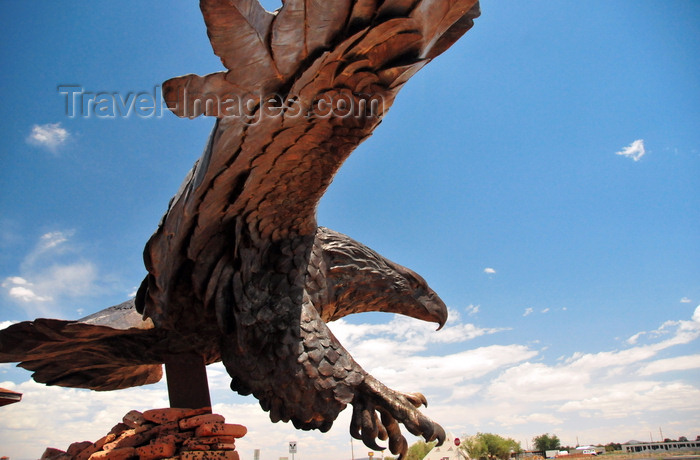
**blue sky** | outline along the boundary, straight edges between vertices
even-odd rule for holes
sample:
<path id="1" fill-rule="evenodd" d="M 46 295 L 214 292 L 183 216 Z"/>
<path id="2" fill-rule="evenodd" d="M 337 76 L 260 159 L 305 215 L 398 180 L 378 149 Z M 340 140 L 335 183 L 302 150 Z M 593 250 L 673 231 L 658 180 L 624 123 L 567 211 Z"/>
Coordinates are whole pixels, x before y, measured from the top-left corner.
<path id="1" fill-rule="evenodd" d="M 446 53 L 424 68 L 406 85 L 376 133 L 353 153 L 320 203 L 319 223 L 351 236 L 425 277 L 450 308 L 451 316 L 444 330 L 387 315 L 360 315 L 330 326 L 365 369 L 396 389 L 425 392 L 431 405 L 425 411 L 457 436 L 483 431 L 514 437 L 525 447 L 536 434 L 555 433 L 569 445 L 641 439 L 700 435 L 700 99 L 700 3 L 688 1 L 593 2 L 484 2 L 475 27 Z M 153 94 L 165 79 L 188 73 L 204 74 L 222 69 L 208 42 L 197 2 L 40 2 L 8 2 L 0 21 L 6 37 L 0 45 L 3 60 L 0 165 L 0 326 L 41 316 L 74 319 L 128 299 L 145 274 L 140 253 L 182 179 L 204 147 L 213 119 L 182 120 L 167 112 L 122 117 L 66 116 L 66 97 L 57 87 L 72 85 L 91 93 L 108 92 L 125 99 L 138 93 Z M 42 387 L 29 381 L 29 372 L 0 364 L 0 386 L 25 393 L 23 402 L 0 409 L 0 454 L 16 459 L 36 458 L 47 445 L 65 449 L 72 441 L 100 438 L 128 410 L 167 406 L 165 385 L 108 393 Z M 261 447 L 264 460 L 286 456 L 286 441 L 299 441 L 298 460 L 350 458 L 349 411 L 343 413 L 329 434 L 298 432 L 286 424 L 271 424 L 255 400 L 232 394 L 222 366 L 209 367 L 215 410 L 251 429 L 238 447 L 245 458 Z M 366 450 L 355 441 L 355 454 Z"/>

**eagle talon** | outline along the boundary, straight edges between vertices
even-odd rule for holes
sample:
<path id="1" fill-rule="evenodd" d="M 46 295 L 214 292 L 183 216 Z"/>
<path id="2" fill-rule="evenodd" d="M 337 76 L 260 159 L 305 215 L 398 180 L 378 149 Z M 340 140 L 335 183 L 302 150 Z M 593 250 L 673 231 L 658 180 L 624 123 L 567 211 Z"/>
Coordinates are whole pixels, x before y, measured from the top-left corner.
<path id="1" fill-rule="evenodd" d="M 419 408 L 423 406 L 427 407 L 428 405 L 427 400 L 423 394 L 418 392 L 412 393 L 402 393 L 405 398 L 409 400 L 414 406 L 414 407 Z"/>
<path id="2" fill-rule="evenodd" d="M 386 448 L 379 446 L 374 439 L 386 439 L 386 430 L 378 418 L 373 404 L 362 398 L 353 404 L 353 414 L 350 429 L 351 436 L 356 439 L 361 440 L 368 447 L 374 450 L 383 450 Z"/>
<path id="3" fill-rule="evenodd" d="M 442 427 L 416 409 L 423 405 L 428 405 L 425 396 L 420 393 L 401 393 L 390 389 L 368 374 L 352 402 L 353 408 L 353 414 L 350 429 L 351 435 L 357 439 L 361 439 L 367 447 L 376 450 L 384 449 L 376 444 L 375 439 L 388 439 L 390 451 L 401 459 L 406 455 L 408 447 L 407 442 L 401 432 L 399 423 L 403 424 L 409 432 L 415 435 L 424 437 L 428 442 L 436 440 L 441 445 L 446 436 Z"/>
<path id="4" fill-rule="evenodd" d="M 402 435 L 398 423 L 389 413 L 382 409 L 378 409 L 381 415 L 381 420 L 386 428 L 389 438 L 389 448 L 392 453 L 399 456 L 399 459 L 403 458 L 407 452 L 408 446 L 406 439 Z"/>

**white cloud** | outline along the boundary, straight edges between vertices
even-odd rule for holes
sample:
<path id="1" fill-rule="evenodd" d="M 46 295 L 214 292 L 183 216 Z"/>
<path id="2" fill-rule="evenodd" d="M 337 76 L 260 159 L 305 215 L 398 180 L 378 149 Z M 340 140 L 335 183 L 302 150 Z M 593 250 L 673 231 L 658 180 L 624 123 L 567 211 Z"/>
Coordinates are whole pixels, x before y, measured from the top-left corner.
<path id="1" fill-rule="evenodd" d="M 19 300 L 23 302 L 44 302 L 52 300 L 52 297 L 39 295 L 26 286 L 13 286 L 10 284 L 3 283 L 3 287 L 9 288 L 8 292 L 9 296 L 15 299 Z M 31 286 L 31 282 L 29 285 Z"/>
<path id="2" fill-rule="evenodd" d="M 619 151 L 615 153 L 618 155 L 624 156 L 630 158 L 637 162 L 646 152 L 643 139 L 638 139 L 633 142 L 628 146 Z"/>
<path id="3" fill-rule="evenodd" d="M 71 237 L 74 233 L 74 231 L 62 232 L 64 231 L 54 231 L 43 234 L 40 238 L 40 242 L 37 246 L 37 251 L 44 252 L 51 249 L 56 247 L 68 241 L 69 237 Z"/>
<path id="4" fill-rule="evenodd" d="M 700 354 L 693 355 L 679 356 L 678 357 L 663 359 L 652 362 L 638 370 L 638 374 L 644 376 L 667 372 L 674 371 L 678 371 L 696 369 L 700 369 Z"/>
<path id="5" fill-rule="evenodd" d="M 480 337 L 502 332 L 505 328 L 482 328 L 470 323 L 462 322 L 458 312 L 450 310 L 450 319 L 443 329 L 436 332 L 435 325 L 396 314 L 388 324 L 352 324 L 342 319 L 328 324 L 333 333 L 361 366 L 390 387 L 404 391 L 428 391 L 449 394 L 466 383 L 517 362 L 534 357 L 537 353 L 525 346 L 517 345 L 502 346 L 496 345 L 461 351 L 443 354 L 430 353 L 431 348 L 446 344 L 457 345 Z"/>
<path id="6" fill-rule="evenodd" d="M 66 230 L 64 231 L 56 231 L 48 232 L 40 236 L 32 251 L 26 256 L 22 264 L 23 267 L 29 267 L 37 264 L 38 260 L 43 258 L 41 264 L 46 265 L 46 257 L 55 257 L 71 251 L 71 247 L 67 244 L 75 234 L 75 230 Z"/>
<path id="7" fill-rule="evenodd" d="M 23 394 L 22 402 L 4 407 L 0 421 L 0 443 L 4 455 L 18 459 L 39 458 L 47 446 L 54 447 L 65 451 L 72 442 L 86 440 L 95 441 L 108 433 L 111 428 L 131 409 L 142 410 L 168 406 L 166 389 L 162 383 L 152 386 L 108 392 L 102 392 L 46 386 L 30 381 L 17 384 L 10 381 L 0 382 L 0 386 Z"/>
<path id="8" fill-rule="evenodd" d="M 534 312 L 533 308 L 526 308 L 523 314 L 523 316 L 527 316 L 533 313 Z"/>
<path id="9" fill-rule="evenodd" d="M 565 403 L 559 408 L 559 412 L 579 412 L 592 417 L 617 418 L 627 417 L 632 414 L 658 411 L 661 407 L 665 410 L 686 411 L 700 411 L 700 389 L 691 385 L 678 382 L 664 383 L 652 381 L 628 381 L 604 387 L 596 386 L 588 390 L 586 396 Z"/>
<path id="10" fill-rule="evenodd" d="M 550 310 L 550 308 L 545 308 L 541 310 L 541 313 L 544 314 L 548 313 Z"/>
<path id="11" fill-rule="evenodd" d="M 495 420 L 504 427 L 510 427 L 516 425 L 524 425 L 533 423 L 540 423 L 555 426 L 562 425 L 564 421 L 562 418 L 558 417 L 551 413 L 534 413 L 530 414 L 517 415 L 513 416 L 504 414 L 495 414 Z"/>
<path id="12" fill-rule="evenodd" d="M 694 340 L 700 336 L 700 305 L 694 311 L 693 315 L 690 321 L 668 321 L 662 324 L 658 329 L 651 331 L 641 331 L 628 338 L 626 342 L 633 345 L 638 343 L 641 338 L 646 337 L 651 340 L 662 337 L 671 335 L 670 339 L 657 343 L 655 347 L 663 346 L 664 348 L 675 345 L 687 343 Z"/>
<path id="13" fill-rule="evenodd" d="M 496 272 L 496 270 L 492 268 L 488 267 L 484 269 L 483 272 L 487 274 L 495 274 Z"/>
<path id="14" fill-rule="evenodd" d="M 545 403 L 570 399 L 573 395 L 582 394 L 590 380 L 590 376 L 587 372 L 581 373 L 569 366 L 549 366 L 543 363 L 525 362 L 506 370 L 492 382 L 488 390 L 490 398 L 496 400 L 505 399 L 528 402 L 540 402 Z"/>
<path id="15" fill-rule="evenodd" d="M 64 144 L 70 138 L 70 133 L 58 123 L 48 123 L 50 124 L 37 125 L 33 125 L 31 132 L 27 139 L 27 142 L 33 145 L 44 147 L 55 153 L 60 146 Z"/>
<path id="16" fill-rule="evenodd" d="M 97 270 L 95 266 L 92 262 L 84 261 L 78 261 L 74 263 L 63 265 L 55 265 L 50 267 L 42 273 L 40 281 L 42 288 L 49 292 L 56 292 L 56 295 L 81 296 L 90 294 L 91 290 L 97 281 Z"/>
<path id="17" fill-rule="evenodd" d="M 74 231 L 54 231 L 41 235 L 35 246 L 24 259 L 19 268 L 20 274 L 5 278 L 0 285 L 4 290 L 9 299 L 22 305 L 27 309 L 27 313 L 34 315 L 39 314 L 43 315 L 51 313 L 50 307 L 62 300 L 84 296 L 91 295 L 98 291 L 98 271 L 94 263 L 80 257 L 79 250 L 70 243 Z"/>
<path id="18" fill-rule="evenodd" d="M 692 301 L 691 299 L 687 297 L 682 297 L 684 298 L 681 298 L 680 302 L 683 303 L 691 303 Z"/>
<path id="19" fill-rule="evenodd" d="M 14 277 L 8 277 L 5 282 L 11 283 L 14 285 L 21 286 L 25 286 L 29 284 L 24 278 L 16 276 L 12 276 Z"/>
<path id="20" fill-rule="evenodd" d="M 628 338 L 626 342 L 631 345 L 636 345 L 639 340 L 645 333 L 646 332 L 639 332 L 635 334 Z"/>
<path id="21" fill-rule="evenodd" d="M 476 315 L 480 310 L 480 306 L 479 305 L 475 305 L 471 304 L 466 307 L 467 313 L 470 316 Z"/>
<path id="22" fill-rule="evenodd" d="M 43 302 L 51 300 L 51 297 L 47 297 L 36 294 L 33 289 L 33 283 L 28 282 L 26 279 L 17 276 L 13 276 L 5 279 L 0 285 L 7 290 L 10 297 L 23 302 Z"/>
<path id="23" fill-rule="evenodd" d="M 494 401 L 504 400 L 527 407 L 547 407 L 559 413 L 573 413 L 578 417 L 596 417 L 602 420 L 633 416 L 646 412 L 674 410 L 695 411 L 700 410 L 700 388 L 693 384 L 680 381 L 665 382 L 638 378 L 670 371 L 680 371 L 700 368 L 700 355 L 693 355 L 653 360 L 659 353 L 674 346 L 687 344 L 700 338 L 700 307 L 698 307 L 690 321 L 667 321 L 656 330 L 645 333 L 647 339 L 657 341 L 623 350 L 592 353 L 575 353 L 556 365 L 527 361 L 505 369 L 490 385 L 487 390 L 488 398 Z"/>
<path id="24" fill-rule="evenodd" d="M 2 282 L 1 286 L 7 289 L 10 297 L 25 302 L 44 302 L 52 299 L 50 297 L 46 297 L 36 294 L 32 289 L 33 283 L 28 282 L 26 279 L 18 276 L 12 276 L 7 278 Z"/>
<path id="25" fill-rule="evenodd" d="M 328 325 L 342 344 L 353 351 L 367 349 L 368 355 L 373 357 L 377 355 L 375 345 L 392 348 L 393 353 L 404 356 L 413 353 L 425 351 L 430 344 L 462 343 L 475 338 L 500 332 L 507 329 L 501 328 L 482 328 L 470 323 L 462 322 L 458 311 L 450 309 L 448 322 L 439 332 L 435 331 L 436 327 L 435 323 L 430 323 L 399 315 L 394 315 L 390 322 L 382 324 L 351 324 L 343 318 Z"/>
<path id="26" fill-rule="evenodd" d="M 28 281 L 21 277 L 8 277 L 2 282 L 2 287 L 7 289 L 7 294 L 14 300 L 25 303 L 45 303 L 66 296 L 82 296 L 90 294 L 97 281 L 97 269 L 93 263 L 86 261 L 79 261 L 63 265 L 57 264 L 31 272 L 31 275 L 27 275 L 32 281 Z M 25 283 L 17 284 L 17 279 L 21 279 Z"/>

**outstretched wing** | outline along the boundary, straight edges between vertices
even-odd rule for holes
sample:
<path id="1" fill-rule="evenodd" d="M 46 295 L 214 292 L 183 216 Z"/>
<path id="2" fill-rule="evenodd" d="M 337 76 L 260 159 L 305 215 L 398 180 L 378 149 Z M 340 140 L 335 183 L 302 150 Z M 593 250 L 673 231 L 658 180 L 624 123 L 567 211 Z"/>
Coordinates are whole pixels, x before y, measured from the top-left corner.
<path id="1" fill-rule="evenodd" d="M 150 321 L 142 321 L 133 308 L 133 299 L 79 321 L 66 321 L 51 319 L 40 319 L 14 324 L 0 332 L 0 362 L 19 362 L 18 366 L 34 372 L 32 376 L 35 381 L 51 385 L 91 389 L 100 391 L 126 388 L 158 382 L 162 377 L 162 361 L 155 353 L 158 335 Z"/>
<path id="2" fill-rule="evenodd" d="M 189 75 L 165 81 L 163 89 L 167 104 L 177 115 L 191 117 L 204 113 L 219 117 L 206 149 L 180 189 L 158 229 L 145 248 L 145 260 L 149 275 L 140 294 L 138 308 L 160 325 L 183 324 L 196 319 L 188 315 L 186 305 L 210 303 L 215 287 L 211 281 L 219 278 L 223 256 L 234 252 L 242 231 L 253 240 L 277 241 L 299 235 L 314 235 L 316 228 L 315 208 L 333 177 L 353 149 L 371 134 L 393 102 L 397 92 L 411 76 L 468 30 L 479 13 L 477 0 L 389 0 L 382 2 L 366 0 L 323 2 L 315 0 L 287 0 L 275 15 L 262 10 L 255 0 L 201 0 L 201 6 L 214 52 L 221 57 L 227 71 L 205 76 Z M 184 284 L 191 286 L 189 297 L 182 302 Z M 173 292 L 177 292 L 183 306 L 174 306 Z"/>

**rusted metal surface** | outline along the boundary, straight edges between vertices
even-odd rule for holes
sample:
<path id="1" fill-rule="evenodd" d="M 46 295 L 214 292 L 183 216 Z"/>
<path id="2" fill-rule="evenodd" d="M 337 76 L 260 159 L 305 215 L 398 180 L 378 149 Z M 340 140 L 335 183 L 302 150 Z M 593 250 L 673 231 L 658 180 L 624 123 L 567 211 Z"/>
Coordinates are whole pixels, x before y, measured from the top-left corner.
<path id="1" fill-rule="evenodd" d="M 35 380 L 49 384 L 107 390 L 154 382 L 161 378 L 161 363 L 175 363 L 177 355 L 201 356 L 196 366 L 222 360 L 232 380 L 231 388 L 244 395 L 253 394 L 274 421 L 291 421 L 297 428 L 328 430 L 340 411 L 352 403 L 351 435 L 378 450 L 377 439 L 387 440 L 392 453 L 405 454 L 407 445 L 398 425 L 426 439 L 444 440 L 444 430 L 417 409 L 426 402 L 422 395 L 401 393 L 387 388 L 361 368 L 327 328 L 326 322 L 363 310 L 395 312 L 443 325 L 448 315 L 444 304 L 419 275 L 390 261 L 347 236 L 319 226 L 315 218 L 318 202 L 349 153 L 373 132 L 408 79 L 467 31 L 479 13 L 477 0 L 340 0 L 330 1 L 286 0 L 278 12 L 268 13 L 254 0 L 201 0 L 201 8 L 213 50 L 227 70 L 204 76 L 188 75 L 167 80 L 162 89 L 169 108 L 180 117 L 212 116 L 217 118 L 205 151 L 190 171 L 144 251 L 147 274 L 133 303 L 75 322 L 40 320 L 17 324 L 0 333 L 0 361 L 21 361 L 21 366 L 33 371 Z"/>

